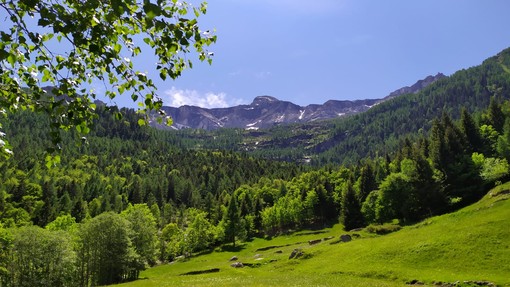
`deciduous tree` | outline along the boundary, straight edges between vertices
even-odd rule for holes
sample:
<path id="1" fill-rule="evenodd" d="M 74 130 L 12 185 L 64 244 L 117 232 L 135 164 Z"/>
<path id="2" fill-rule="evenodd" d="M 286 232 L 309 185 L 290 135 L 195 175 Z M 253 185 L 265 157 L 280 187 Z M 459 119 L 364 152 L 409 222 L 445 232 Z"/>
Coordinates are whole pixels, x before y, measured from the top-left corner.
<path id="1" fill-rule="evenodd" d="M 120 214 L 132 224 L 130 226 L 132 231 L 130 235 L 131 241 L 134 248 L 143 261 L 147 264 L 153 265 L 156 259 L 157 245 L 157 224 L 156 219 L 146 204 L 137 204 L 133 205 L 129 205 L 127 209 Z"/>
<path id="2" fill-rule="evenodd" d="M 95 0 L 66 0 L 62 1 L 46 0 L 0 0 L 0 16 L 5 20 L 0 29 L 0 114 L 21 109 L 27 109 L 44 112 L 51 116 L 52 137 L 55 144 L 60 141 L 59 130 L 75 127 L 77 131 L 85 134 L 89 132 L 96 106 L 92 102 L 98 96 L 90 85 L 96 81 L 103 82 L 107 89 L 106 96 L 113 99 L 122 94 L 126 94 L 134 101 L 140 100 L 141 111 L 159 110 L 163 100 L 157 95 L 155 83 L 149 76 L 138 70 L 136 61 L 141 53 L 153 52 L 157 58 L 155 68 L 162 80 L 179 77 L 184 69 L 192 67 L 192 61 L 185 55 L 194 54 L 202 61 L 207 60 L 210 64 L 212 54 L 205 49 L 217 39 L 208 31 L 200 31 L 197 20 L 200 15 L 206 13 L 206 3 L 194 6 L 185 2 L 165 0 L 152 1 L 116 0 L 109 1 Z M 12 153 L 0 127 L 0 151 L 3 156 Z M 43 85 L 54 88 L 43 89 Z"/>
<path id="3" fill-rule="evenodd" d="M 84 223 L 81 227 L 79 233 L 79 244 L 78 255 L 80 263 L 80 277 L 82 286 L 96 285 L 106 285 L 120 282 L 124 279 L 132 277 L 136 278 L 139 270 L 144 267 L 136 264 L 138 262 L 136 254 L 132 247 L 129 234 L 130 232 L 129 222 L 116 213 L 108 212 L 99 215 Z"/>
<path id="4" fill-rule="evenodd" d="M 72 247 L 71 237 L 66 233 L 61 231 L 51 231 L 34 226 L 18 228 L 14 232 L 12 253 L 8 267 L 11 286 L 77 286 L 76 270 L 76 255 Z"/>

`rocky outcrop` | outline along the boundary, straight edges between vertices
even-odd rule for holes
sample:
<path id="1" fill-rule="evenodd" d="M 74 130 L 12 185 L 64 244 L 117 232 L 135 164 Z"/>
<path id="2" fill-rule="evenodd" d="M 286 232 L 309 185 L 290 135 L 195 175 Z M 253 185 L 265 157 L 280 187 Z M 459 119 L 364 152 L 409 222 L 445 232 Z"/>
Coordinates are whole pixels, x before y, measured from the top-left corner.
<path id="1" fill-rule="evenodd" d="M 349 242 L 353 239 L 352 238 L 349 234 L 344 234 L 340 236 L 340 240 L 343 242 Z"/>
<path id="2" fill-rule="evenodd" d="M 294 249 L 291 253 L 289 257 L 289 259 L 297 259 L 302 256 L 303 256 L 304 253 L 303 252 L 301 249 Z"/>

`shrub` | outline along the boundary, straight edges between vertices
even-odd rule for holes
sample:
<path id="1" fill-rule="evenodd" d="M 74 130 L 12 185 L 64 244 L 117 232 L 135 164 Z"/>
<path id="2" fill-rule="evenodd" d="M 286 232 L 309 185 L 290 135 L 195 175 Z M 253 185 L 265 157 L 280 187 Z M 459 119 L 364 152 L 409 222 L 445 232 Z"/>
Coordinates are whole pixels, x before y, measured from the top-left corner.
<path id="1" fill-rule="evenodd" d="M 377 225 L 372 224 L 367 227 L 366 228 L 366 229 L 368 232 L 377 234 L 382 235 L 391 233 L 400 230 L 402 227 L 399 225 L 395 224 L 391 224 L 387 223 L 389 224 Z"/>

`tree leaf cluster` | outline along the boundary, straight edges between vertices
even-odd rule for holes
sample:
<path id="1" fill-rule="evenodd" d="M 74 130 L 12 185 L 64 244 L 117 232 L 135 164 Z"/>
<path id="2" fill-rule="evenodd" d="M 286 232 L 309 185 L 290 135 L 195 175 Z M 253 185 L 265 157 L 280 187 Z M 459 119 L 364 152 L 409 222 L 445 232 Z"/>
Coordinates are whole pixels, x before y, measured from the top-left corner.
<path id="1" fill-rule="evenodd" d="M 151 76 L 139 70 L 138 56 L 143 52 L 153 51 L 156 64 L 155 69 L 162 79 L 179 77 L 184 70 L 192 67 L 192 61 L 186 55 L 194 55 L 201 61 L 212 62 L 212 54 L 206 49 L 217 40 L 211 32 L 199 30 L 197 18 L 206 13 L 207 7 L 205 2 L 195 7 L 188 2 L 163 0 L 151 1 L 114 0 L 110 1 L 94 0 L 87 1 L 69 0 L 64 1 L 44 0 L 23 1 L 11 0 L 0 0 L 3 21 L 0 32 L 0 111 L 30 110 L 43 112 L 49 115 L 52 129 L 52 140 L 55 145 L 61 142 L 58 131 L 73 128 L 84 135 L 88 133 L 94 119 L 96 92 L 92 87 L 102 84 L 106 91 L 104 96 L 112 100 L 124 93 L 140 106 L 139 112 L 146 115 L 139 123 L 147 123 L 149 111 L 158 111 L 163 105 Z M 0 153 L 4 156 L 9 156 L 11 150 L 3 138 Z M 52 86 L 49 90 L 44 86 Z"/>

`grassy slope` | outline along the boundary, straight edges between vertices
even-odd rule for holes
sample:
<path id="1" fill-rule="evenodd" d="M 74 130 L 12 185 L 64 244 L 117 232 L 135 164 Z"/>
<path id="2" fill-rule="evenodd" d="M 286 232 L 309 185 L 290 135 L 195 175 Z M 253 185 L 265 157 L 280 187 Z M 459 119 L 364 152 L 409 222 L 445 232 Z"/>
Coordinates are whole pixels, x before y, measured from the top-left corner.
<path id="1" fill-rule="evenodd" d="M 149 269 L 142 273 L 143 279 L 122 286 L 405 286 L 405 282 L 415 279 L 430 285 L 435 281 L 450 282 L 469 280 L 486 280 L 496 283 L 500 286 L 510 286 L 510 199 L 510 194 L 501 191 L 510 190 L 510 182 L 494 190 L 479 202 L 454 213 L 428 219 L 419 224 L 407 227 L 397 232 L 383 236 L 373 236 L 361 232 L 362 237 L 349 242 L 332 245 L 327 241 L 314 246 L 309 246 L 306 240 L 322 238 L 332 235 L 336 238 L 343 233 L 338 225 L 319 234 L 307 234 L 303 232 L 288 236 L 283 236 L 270 240 L 257 239 L 244 245 L 237 251 L 218 251 L 195 257 L 186 262 L 170 264 Z M 260 267 L 236 269 L 230 267 L 227 259 L 236 254 L 242 262 L 260 263 Z M 294 248 L 302 248 L 308 258 L 289 261 L 288 256 Z M 211 274 L 178 276 L 183 273 L 220 267 L 220 272 Z M 255 251 L 259 248 L 273 245 L 291 245 L 265 251 Z M 254 254 L 261 254 L 264 260 L 255 261 Z M 274 252 L 278 250 L 283 250 L 282 255 Z M 275 258 L 276 262 L 268 263 Z"/>

